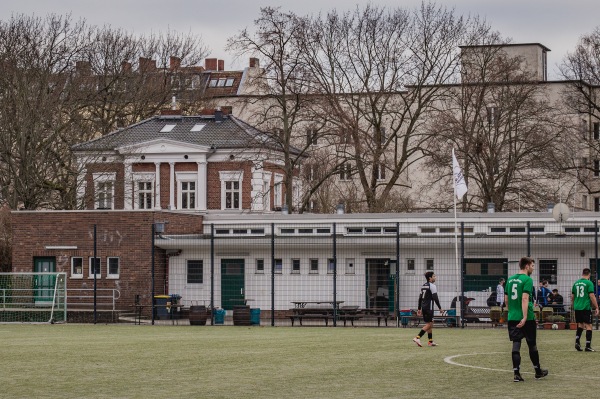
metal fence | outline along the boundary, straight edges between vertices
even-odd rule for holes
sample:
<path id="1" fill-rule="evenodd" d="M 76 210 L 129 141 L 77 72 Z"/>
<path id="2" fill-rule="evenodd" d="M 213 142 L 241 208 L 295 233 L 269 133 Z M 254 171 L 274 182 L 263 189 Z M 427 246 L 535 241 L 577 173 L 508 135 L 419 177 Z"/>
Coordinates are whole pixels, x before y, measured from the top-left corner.
<path id="1" fill-rule="evenodd" d="M 420 288 L 425 281 L 424 272 L 434 270 L 442 308 L 451 309 L 454 297 L 472 298 L 469 307 L 486 307 L 500 280 L 517 272 L 519 258 L 531 255 L 537 262 L 532 277 L 537 284 L 547 279 L 550 289 L 557 289 L 564 299 L 564 306 L 568 311 L 571 300 L 571 286 L 581 275 L 583 268 L 589 267 L 592 271 L 592 280 L 597 287 L 598 222 L 571 222 L 559 224 L 540 222 L 460 223 L 455 231 L 455 223 L 423 222 L 417 225 L 400 223 L 306 223 L 206 224 L 202 234 L 181 233 L 169 228 L 168 234 L 153 230 L 153 272 L 165 277 L 166 294 L 181 296 L 180 303 L 185 306 L 203 306 L 213 310 L 210 322 L 219 324 L 224 313 L 226 322 L 235 320 L 236 308 L 245 318 L 247 308 L 260 316 L 260 324 L 287 325 L 301 321 L 293 316 L 309 313 L 302 325 L 339 325 L 343 322 L 365 326 L 386 324 L 398 326 L 404 324 L 400 315 L 416 308 Z M 464 316 L 468 309 L 463 308 L 457 311 Z M 490 321 L 486 316 L 482 318 L 476 322 Z M 154 286 L 162 286 L 162 281 L 156 281 Z M 333 310 L 320 312 L 320 308 Z M 464 318 L 457 323 L 464 325 Z"/>

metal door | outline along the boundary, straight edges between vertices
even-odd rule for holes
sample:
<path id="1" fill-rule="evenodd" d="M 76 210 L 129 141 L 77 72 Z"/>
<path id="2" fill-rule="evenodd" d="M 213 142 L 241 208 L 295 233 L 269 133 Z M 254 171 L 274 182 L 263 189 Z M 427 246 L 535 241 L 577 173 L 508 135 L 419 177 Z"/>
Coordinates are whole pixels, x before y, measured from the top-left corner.
<path id="1" fill-rule="evenodd" d="M 223 309 L 230 310 L 236 305 L 245 305 L 246 302 L 244 282 L 245 282 L 244 275 L 245 262 L 244 259 L 221 259 L 221 305 Z"/>
<path id="2" fill-rule="evenodd" d="M 51 305 L 53 300 L 56 277 L 56 275 L 46 274 L 35 275 L 33 282 L 33 288 L 34 301 L 36 305 Z M 51 273 L 55 272 L 56 266 L 56 260 L 52 257 L 40 257 L 38 258 L 34 258 L 34 271 L 37 273 Z"/>

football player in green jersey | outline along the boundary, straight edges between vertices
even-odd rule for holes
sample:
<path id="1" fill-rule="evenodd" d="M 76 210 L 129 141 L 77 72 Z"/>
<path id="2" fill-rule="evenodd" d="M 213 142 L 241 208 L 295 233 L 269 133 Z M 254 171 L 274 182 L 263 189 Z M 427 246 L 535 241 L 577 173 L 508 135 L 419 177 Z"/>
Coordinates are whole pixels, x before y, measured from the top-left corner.
<path id="1" fill-rule="evenodd" d="M 585 328 L 586 332 L 586 341 L 585 352 L 595 352 L 591 346 L 592 332 L 592 309 L 597 317 L 599 313 L 598 306 L 595 295 L 595 290 L 593 284 L 590 280 L 591 272 L 590 268 L 584 268 L 580 279 L 575 282 L 572 288 L 572 308 L 575 313 L 575 318 L 577 325 L 575 347 L 577 351 L 582 351 L 580 343 L 580 338 Z"/>
<path id="2" fill-rule="evenodd" d="M 548 375 L 548 370 L 542 369 L 540 365 L 539 356 L 536 341 L 536 335 L 537 327 L 533 307 L 533 298 L 534 288 L 531 276 L 535 266 L 534 260 L 529 257 L 522 257 L 519 262 L 520 271 L 516 274 L 508 278 L 505 291 L 505 300 L 508 310 L 508 326 L 509 338 L 512 342 L 512 357 L 514 376 L 513 382 L 520 382 L 524 381 L 520 373 L 520 366 L 521 360 L 520 351 L 522 338 L 525 338 L 528 345 L 530 359 L 535 369 L 535 379 L 540 379 Z"/>

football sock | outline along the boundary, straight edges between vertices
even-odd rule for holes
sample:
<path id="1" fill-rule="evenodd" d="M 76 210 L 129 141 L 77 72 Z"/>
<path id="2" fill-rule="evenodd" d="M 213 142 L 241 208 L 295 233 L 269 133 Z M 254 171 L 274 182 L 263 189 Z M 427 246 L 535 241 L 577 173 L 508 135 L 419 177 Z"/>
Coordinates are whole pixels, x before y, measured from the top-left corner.
<path id="1" fill-rule="evenodd" d="M 592 334 L 592 330 L 586 330 L 586 347 L 590 347 L 591 345 Z"/>
<path id="2" fill-rule="evenodd" d="M 428 334 L 428 340 L 431 341 L 432 341 L 432 334 L 430 331 Z"/>
<path id="3" fill-rule="evenodd" d="M 581 327 L 578 327 L 576 331 L 576 342 L 579 342 L 580 338 L 582 334 L 583 330 Z"/>
<path id="4" fill-rule="evenodd" d="M 425 334 L 425 331 L 424 330 L 420 330 L 420 331 L 417 337 L 420 338 Z"/>
<path id="5" fill-rule="evenodd" d="M 515 370 L 515 372 L 519 372 L 521 360 L 520 353 L 521 342 L 520 341 L 516 341 L 514 342 L 513 343 L 512 354 L 513 370 Z"/>

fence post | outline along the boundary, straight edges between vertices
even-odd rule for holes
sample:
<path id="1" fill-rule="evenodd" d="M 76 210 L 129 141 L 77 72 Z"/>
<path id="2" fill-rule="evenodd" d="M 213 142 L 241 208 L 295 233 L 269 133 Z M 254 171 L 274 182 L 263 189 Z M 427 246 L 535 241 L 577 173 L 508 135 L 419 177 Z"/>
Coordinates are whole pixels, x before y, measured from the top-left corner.
<path id="1" fill-rule="evenodd" d="M 461 308 L 461 328 L 465 328 L 465 321 L 464 316 L 466 309 L 466 307 L 462 298 L 464 298 L 464 252 L 465 248 L 464 233 L 464 222 L 461 222 L 461 242 L 460 265 L 460 284 L 461 290 L 460 288 L 461 302 L 460 300 Z"/>
<path id="2" fill-rule="evenodd" d="M 152 224 L 151 233 L 151 299 L 151 324 L 153 325 L 155 324 L 154 311 L 155 281 L 155 249 L 154 251 L 155 243 L 155 223 L 153 219 Z"/>
<path id="3" fill-rule="evenodd" d="M 275 230 L 274 223 L 271 223 L 271 326 L 275 326 Z"/>
<path id="4" fill-rule="evenodd" d="M 530 227 L 530 223 L 528 220 L 527 225 L 527 257 L 530 257 L 531 255 L 531 240 Z"/>
<path id="5" fill-rule="evenodd" d="M 594 241 L 595 255 L 594 253 L 595 259 L 595 271 L 596 269 L 594 286 L 596 287 L 596 291 L 594 294 L 596 297 L 597 302 L 598 300 L 598 294 L 600 293 L 600 289 L 598 286 L 598 222 L 596 219 L 594 222 Z M 600 325 L 600 317 L 596 316 L 596 330 L 598 330 Z"/>
<path id="6" fill-rule="evenodd" d="M 97 227 L 95 223 L 93 232 L 94 238 L 94 258 L 93 262 L 94 284 L 94 324 L 98 323 L 97 322 L 97 274 L 96 270 L 97 256 Z"/>
<path id="7" fill-rule="evenodd" d="M 398 221 L 396 224 L 396 262 L 395 279 L 396 299 L 394 309 L 394 316 L 396 319 L 396 326 L 400 328 L 400 319 L 399 315 L 400 310 L 399 308 L 400 302 L 399 297 L 400 293 L 399 288 L 399 273 L 400 251 L 400 238 L 399 227 L 400 225 Z"/>
<path id="8" fill-rule="evenodd" d="M 337 240 L 336 227 L 336 223 L 333 223 L 333 264 L 334 268 L 333 273 L 333 326 L 336 327 L 337 325 Z"/>
<path id="9" fill-rule="evenodd" d="M 214 321 L 215 316 L 214 295 L 214 253 L 215 255 L 214 246 L 215 242 L 214 229 L 214 224 L 211 223 L 210 249 L 210 296 L 211 318 L 211 325 L 215 326 L 215 319 Z"/>

